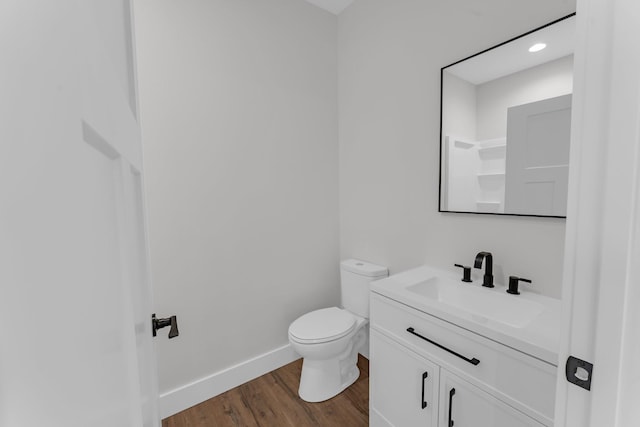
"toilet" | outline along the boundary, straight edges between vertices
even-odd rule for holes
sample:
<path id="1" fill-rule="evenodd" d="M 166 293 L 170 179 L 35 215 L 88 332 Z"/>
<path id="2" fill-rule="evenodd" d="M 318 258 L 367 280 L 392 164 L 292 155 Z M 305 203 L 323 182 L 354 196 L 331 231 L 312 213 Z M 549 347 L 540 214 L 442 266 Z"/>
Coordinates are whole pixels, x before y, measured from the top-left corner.
<path id="1" fill-rule="evenodd" d="M 340 267 L 341 289 L 341 300 L 343 308 L 333 307 L 316 310 L 299 317 L 290 326 L 288 332 L 289 340 L 294 350 L 304 358 L 298 393 L 300 398 L 308 402 L 319 402 L 332 398 L 354 383 L 359 378 L 359 370 L 357 366 L 357 355 L 366 340 L 366 326 L 369 315 L 369 282 L 388 276 L 388 268 L 355 259 L 341 261 Z"/>

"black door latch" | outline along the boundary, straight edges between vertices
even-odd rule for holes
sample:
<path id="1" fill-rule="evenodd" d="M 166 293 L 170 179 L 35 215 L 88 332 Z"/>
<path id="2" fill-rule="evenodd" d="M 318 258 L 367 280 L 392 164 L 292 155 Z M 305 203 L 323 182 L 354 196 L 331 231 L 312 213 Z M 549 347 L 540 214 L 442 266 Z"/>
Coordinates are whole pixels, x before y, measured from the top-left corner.
<path id="1" fill-rule="evenodd" d="M 152 316 L 152 333 L 154 337 L 157 335 L 157 330 L 168 326 L 171 326 L 168 337 L 169 339 L 179 336 L 178 326 L 177 321 L 177 316 L 172 316 L 168 318 L 157 318 L 155 312 Z"/>
<path id="2" fill-rule="evenodd" d="M 569 382 L 574 384 L 587 390 L 590 390 L 593 370 L 593 364 L 577 358 L 570 356 L 567 360 L 565 369 L 566 377 Z"/>

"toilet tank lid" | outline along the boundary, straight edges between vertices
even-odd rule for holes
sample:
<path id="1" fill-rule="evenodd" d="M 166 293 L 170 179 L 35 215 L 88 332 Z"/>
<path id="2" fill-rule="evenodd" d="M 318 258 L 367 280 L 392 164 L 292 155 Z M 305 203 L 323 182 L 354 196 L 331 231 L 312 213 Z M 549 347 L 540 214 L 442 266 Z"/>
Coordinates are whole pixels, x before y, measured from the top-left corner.
<path id="1" fill-rule="evenodd" d="M 341 262 L 341 268 L 352 273 L 353 273 L 369 277 L 384 277 L 388 276 L 388 270 L 386 267 L 355 259 L 349 259 Z"/>

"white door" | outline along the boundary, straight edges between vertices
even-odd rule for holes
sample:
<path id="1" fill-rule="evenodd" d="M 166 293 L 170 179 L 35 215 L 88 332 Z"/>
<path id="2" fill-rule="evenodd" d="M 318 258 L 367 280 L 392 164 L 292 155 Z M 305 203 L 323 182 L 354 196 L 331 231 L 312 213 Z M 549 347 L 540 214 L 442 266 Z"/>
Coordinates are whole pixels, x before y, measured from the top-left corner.
<path id="1" fill-rule="evenodd" d="M 571 115 L 571 94 L 557 97 L 509 108 L 507 114 L 507 139 L 505 193 L 505 212 L 524 214 L 566 216 Z"/>
<path id="2" fill-rule="evenodd" d="M 445 369 L 441 369 L 440 376 L 440 392 L 439 396 L 440 404 L 439 427 L 543 427 L 543 425 L 487 393 L 452 374 Z"/>
<path id="3" fill-rule="evenodd" d="M 71 0 L 5 0 L 0 3 L 0 326 L 0 427 L 44 426 L 85 427 L 159 426 L 155 366 L 150 327 L 151 301 L 148 273 L 142 185 L 140 136 L 137 118 L 129 1 Z"/>
<path id="4" fill-rule="evenodd" d="M 640 48 L 640 3 L 636 0 L 578 0 L 577 19 L 577 39 L 574 66 L 574 103 L 572 121 L 571 161 L 565 251 L 563 300 L 565 317 L 559 355 L 560 362 L 556 398 L 555 425 L 559 427 L 640 427 L 640 335 L 640 235 Z M 570 355 L 594 363 L 590 392 L 566 381 L 564 363 Z"/>
<path id="5" fill-rule="evenodd" d="M 371 333 L 370 356 L 371 369 L 370 384 L 370 426 L 375 427 L 399 427 L 408 426 L 437 427 L 438 406 L 437 397 L 439 381 L 439 367 L 388 338 L 372 328 Z"/>

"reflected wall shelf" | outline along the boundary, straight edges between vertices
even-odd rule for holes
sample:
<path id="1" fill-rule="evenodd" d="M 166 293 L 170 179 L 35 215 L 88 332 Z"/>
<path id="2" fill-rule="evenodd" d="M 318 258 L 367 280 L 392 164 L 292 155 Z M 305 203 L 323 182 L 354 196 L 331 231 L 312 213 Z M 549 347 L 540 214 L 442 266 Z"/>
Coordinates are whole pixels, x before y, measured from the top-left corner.
<path id="1" fill-rule="evenodd" d="M 503 172 L 496 172 L 492 173 L 478 173 L 477 176 L 479 178 L 503 178 L 505 177 L 505 173 Z"/>
<path id="2" fill-rule="evenodd" d="M 482 146 L 478 147 L 478 151 L 481 156 L 490 156 L 494 157 L 503 156 L 506 154 L 506 143 L 499 144 L 490 146 Z"/>
<path id="3" fill-rule="evenodd" d="M 476 204 L 478 212 L 491 213 L 495 213 L 500 212 L 501 202 L 499 201 L 477 201 Z"/>

